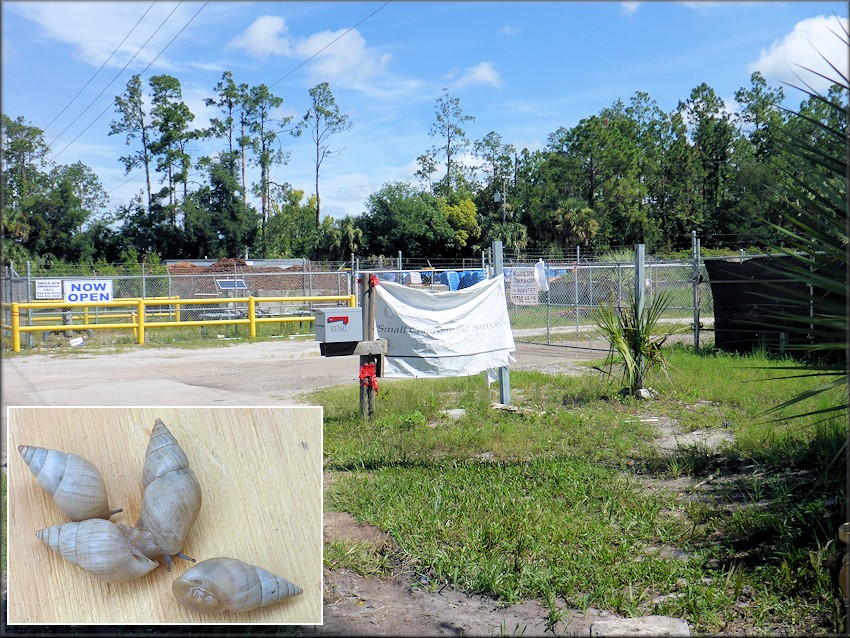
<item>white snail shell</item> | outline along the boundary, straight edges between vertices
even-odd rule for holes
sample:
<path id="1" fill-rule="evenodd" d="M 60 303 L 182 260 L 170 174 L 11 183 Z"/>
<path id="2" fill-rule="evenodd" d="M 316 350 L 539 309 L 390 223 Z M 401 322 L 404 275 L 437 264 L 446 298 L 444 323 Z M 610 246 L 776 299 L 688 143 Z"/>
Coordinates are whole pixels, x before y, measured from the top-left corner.
<path id="1" fill-rule="evenodd" d="M 107 520 L 97 518 L 79 522 L 66 523 L 39 530 L 35 535 L 53 550 L 59 553 L 70 562 L 79 566 L 97 578 L 112 583 L 121 583 L 140 577 L 156 568 L 159 564 L 141 555 L 132 548 L 116 525 Z"/>
<path id="2" fill-rule="evenodd" d="M 166 557 L 179 554 L 186 536 L 198 516 L 202 501 L 200 486 L 194 473 L 189 466 L 188 457 L 163 422 L 157 418 L 150 438 L 143 468 L 144 493 L 139 527 L 148 532 Z"/>
<path id="3" fill-rule="evenodd" d="M 172 587 L 173 592 L 178 601 L 189 610 L 202 614 L 216 613 L 227 610 L 232 611 L 247 611 L 273 604 L 302 593 L 302 588 L 264 569 L 233 558 L 217 557 L 200 562 L 189 569 L 173 582 Z"/>
<path id="4" fill-rule="evenodd" d="M 19 444 L 18 449 L 33 475 L 37 478 L 39 485 L 52 496 L 54 503 L 66 516 L 74 521 L 80 521 L 93 518 L 107 519 L 113 514 L 122 510 L 110 510 L 107 500 L 106 485 L 100 472 L 89 460 L 77 455 L 56 450 Z"/>

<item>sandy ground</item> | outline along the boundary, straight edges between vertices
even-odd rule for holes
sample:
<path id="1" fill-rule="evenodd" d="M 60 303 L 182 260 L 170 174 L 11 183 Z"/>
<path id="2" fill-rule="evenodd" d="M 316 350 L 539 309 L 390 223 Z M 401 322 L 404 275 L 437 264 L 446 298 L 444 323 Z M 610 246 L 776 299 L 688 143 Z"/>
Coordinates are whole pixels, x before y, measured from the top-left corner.
<path id="1" fill-rule="evenodd" d="M 88 353 L 83 349 L 71 351 L 63 349 L 60 354 L 17 355 L 4 357 L 2 361 L 2 401 L 4 406 L 27 405 L 58 406 L 103 405 L 301 405 L 306 403 L 302 395 L 318 388 L 357 381 L 359 360 L 357 356 L 321 357 L 316 341 L 280 340 L 201 349 L 167 348 L 138 349 L 116 353 Z M 511 369 L 537 369 L 551 372 L 569 369 L 574 362 L 605 356 L 602 342 L 580 342 L 574 347 L 550 347 L 519 343 Z"/>
<path id="2" fill-rule="evenodd" d="M 115 353 L 95 353 L 64 349 L 57 353 L 3 357 L 2 364 L 3 465 L 6 461 L 5 436 L 6 406 L 267 406 L 308 404 L 305 394 L 318 388 L 358 382 L 359 357 L 321 357 L 317 342 L 282 340 L 199 349 L 165 348 L 136 349 Z M 366 579 L 347 572 L 325 570 L 325 600 L 323 626 L 304 628 L 306 634 L 345 635 L 541 635 L 546 632 L 547 611 L 538 600 L 505 607 L 483 597 L 465 595 L 445 587 L 435 592 L 403 575 L 387 580 Z M 583 341 L 570 348 L 518 344 L 511 370 L 536 369 L 551 373 L 575 371 L 575 362 L 604 356 L 604 343 Z M 380 534 L 343 513 L 327 512 L 325 518 L 326 537 L 368 537 Z M 613 618 L 609 615 L 564 610 L 563 618 L 552 628 L 560 635 L 587 635 L 591 621 Z"/>

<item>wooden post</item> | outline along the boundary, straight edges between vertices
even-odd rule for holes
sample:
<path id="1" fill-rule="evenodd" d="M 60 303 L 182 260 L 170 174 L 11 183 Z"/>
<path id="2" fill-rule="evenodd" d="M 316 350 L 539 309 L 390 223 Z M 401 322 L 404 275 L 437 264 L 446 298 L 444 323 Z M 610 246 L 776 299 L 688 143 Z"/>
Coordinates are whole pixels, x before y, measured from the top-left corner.
<path id="1" fill-rule="evenodd" d="M 360 355 L 360 403 L 362 416 L 370 421 L 374 420 L 375 406 L 375 390 L 373 386 L 374 378 L 378 376 L 377 363 L 377 356 L 373 354 Z M 374 294 L 374 287 L 371 273 L 361 272 L 360 287 L 360 295 L 362 312 L 363 336 L 363 341 L 371 341 L 375 340 L 374 319 L 374 309 L 375 303 Z M 375 367 L 374 376 L 364 377 L 365 366 Z"/>

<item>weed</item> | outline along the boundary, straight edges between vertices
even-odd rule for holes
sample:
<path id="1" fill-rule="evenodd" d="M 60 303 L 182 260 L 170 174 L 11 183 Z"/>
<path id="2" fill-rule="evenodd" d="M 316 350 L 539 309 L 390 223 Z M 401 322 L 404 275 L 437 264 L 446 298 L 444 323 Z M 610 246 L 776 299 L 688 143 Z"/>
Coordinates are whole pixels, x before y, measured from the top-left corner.
<path id="1" fill-rule="evenodd" d="M 562 620 L 566 612 L 557 605 L 557 597 L 551 589 L 546 589 L 545 594 L 545 605 L 547 610 L 546 623 L 546 631 L 551 632 L 555 635 L 555 628 L 558 622 Z"/>

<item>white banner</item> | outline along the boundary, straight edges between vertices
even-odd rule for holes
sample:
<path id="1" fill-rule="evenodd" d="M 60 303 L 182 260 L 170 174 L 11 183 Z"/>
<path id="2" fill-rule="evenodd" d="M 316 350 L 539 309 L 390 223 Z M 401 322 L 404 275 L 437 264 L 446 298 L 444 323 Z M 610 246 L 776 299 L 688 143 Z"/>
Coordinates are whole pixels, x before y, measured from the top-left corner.
<path id="1" fill-rule="evenodd" d="M 509 366 L 515 346 L 508 314 L 503 274 L 458 291 L 432 292 L 383 281 L 376 288 L 375 316 L 376 338 L 387 340 L 388 346 L 383 373 L 386 377 L 444 377 L 473 375 L 489 369 Z"/>

